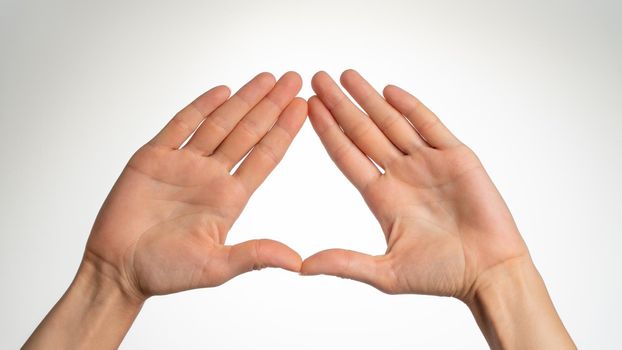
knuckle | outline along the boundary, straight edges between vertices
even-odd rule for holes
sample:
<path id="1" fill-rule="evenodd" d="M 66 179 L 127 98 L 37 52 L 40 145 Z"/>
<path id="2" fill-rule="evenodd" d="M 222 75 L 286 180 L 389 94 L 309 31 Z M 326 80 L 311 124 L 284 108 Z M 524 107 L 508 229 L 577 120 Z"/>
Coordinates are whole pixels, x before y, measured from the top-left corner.
<path id="1" fill-rule="evenodd" d="M 383 132 L 386 133 L 390 133 L 391 130 L 397 126 L 399 121 L 399 117 L 390 114 L 385 117 L 385 118 L 378 122 L 378 125 Z"/>
<path id="2" fill-rule="evenodd" d="M 434 116 L 422 122 L 419 128 L 418 129 L 423 133 L 428 133 L 433 129 L 438 127 L 441 125 L 440 120 L 436 117 Z"/>
<path id="3" fill-rule="evenodd" d="M 280 111 L 283 107 L 284 103 L 280 101 L 279 97 L 272 94 L 268 94 L 264 99 L 267 108 L 274 112 L 276 112 Z"/>
<path id="4" fill-rule="evenodd" d="M 214 116 L 214 117 L 208 119 L 204 122 L 208 125 L 211 126 L 219 131 L 224 133 L 228 133 L 230 128 L 230 125 L 222 117 L 218 116 Z"/>
<path id="5" fill-rule="evenodd" d="M 372 123 L 362 122 L 357 125 L 354 126 L 349 133 L 351 138 L 354 140 L 359 140 L 363 138 L 371 129 L 371 124 Z"/>
<path id="6" fill-rule="evenodd" d="M 239 93 L 239 92 L 232 96 L 230 100 L 241 105 L 241 107 L 245 108 L 246 109 L 250 109 L 252 105 L 252 103 L 249 98 L 242 94 Z"/>
<path id="7" fill-rule="evenodd" d="M 277 124 L 271 130 L 271 132 L 275 133 L 280 134 L 277 138 L 276 136 L 275 139 L 281 140 L 283 143 L 288 144 L 292 142 L 295 136 L 295 134 L 293 134 L 286 129 L 284 127 Z"/>
<path id="8" fill-rule="evenodd" d="M 188 133 L 194 131 L 194 127 L 193 127 L 185 121 L 182 115 L 178 114 L 171 119 L 171 125 L 175 128 L 179 129 L 181 132 Z"/>
<path id="9" fill-rule="evenodd" d="M 278 164 L 281 158 L 275 151 L 273 148 L 265 143 L 261 142 L 256 145 L 255 148 L 256 151 L 274 165 Z"/>
<path id="10" fill-rule="evenodd" d="M 348 99 L 345 95 L 341 94 L 340 94 L 336 96 L 329 95 L 331 96 L 326 96 L 326 101 L 323 101 L 326 103 L 326 107 L 330 110 L 332 111 L 336 111 L 344 107 L 349 100 Z"/>
<path id="11" fill-rule="evenodd" d="M 258 139 L 262 137 L 259 126 L 255 121 L 249 118 L 246 118 L 238 124 L 241 130 L 250 136 L 254 139 Z"/>
<path id="12" fill-rule="evenodd" d="M 344 142 L 337 145 L 330 154 L 331 158 L 334 162 L 338 164 L 342 162 L 352 150 L 352 146 L 349 144 Z"/>

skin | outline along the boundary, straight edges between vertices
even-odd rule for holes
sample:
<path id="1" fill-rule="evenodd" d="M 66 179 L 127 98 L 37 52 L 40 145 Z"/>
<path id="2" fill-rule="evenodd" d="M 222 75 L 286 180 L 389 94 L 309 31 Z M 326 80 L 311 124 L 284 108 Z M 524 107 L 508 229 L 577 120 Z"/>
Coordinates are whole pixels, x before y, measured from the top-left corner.
<path id="1" fill-rule="evenodd" d="M 320 72 L 313 77 L 312 86 L 317 94 L 308 101 L 311 122 L 333 160 L 360 192 L 382 227 L 387 243 L 386 255 L 370 256 L 352 251 L 330 250 L 318 253 L 305 261 L 303 272 L 307 274 L 318 272 L 334 274 L 364 281 L 387 293 L 417 293 L 467 298 L 478 276 L 487 269 L 503 262 L 527 256 L 528 251 L 504 202 L 474 153 L 459 141 L 444 127 L 436 116 L 412 96 L 395 86 L 388 86 L 383 92 L 386 99 L 376 91 L 356 71 L 346 71 L 342 76 L 342 84 L 369 115 L 358 109 L 327 74 Z M 384 170 L 384 175 L 375 167 L 371 159 Z"/>
<path id="2" fill-rule="evenodd" d="M 56 348 L 117 348 L 147 298 L 191 289 L 217 286 L 242 273 L 265 267 L 277 267 L 307 275 L 327 274 L 362 281 L 390 294 L 407 293 L 458 297 L 469 307 L 492 349 L 573 349 L 574 345 L 559 318 L 508 209 L 475 154 L 448 131 L 438 118 L 411 94 L 390 84 L 380 95 L 355 71 L 347 70 L 340 81 L 363 110 L 358 109 L 325 72 L 316 73 L 311 84 L 317 95 L 308 100 L 308 116 L 330 156 L 361 194 L 382 227 L 388 245 L 385 255 L 373 256 L 344 249 L 332 249 L 316 253 L 304 261 L 294 250 L 279 242 L 263 239 L 232 245 L 224 244 L 229 230 L 242 211 L 250 196 L 279 162 L 307 115 L 307 102 L 297 97 L 302 81 L 296 73 L 288 72 L 277 83 L 271 74 L 261 73 L 230 98 L 228 88 L 221 86 L 208 91 L 178 113 L 159 134 L 135 153 L 112 189 L 95 222 L 85 250 L 83 261 L 71 286 L 24 345 L 25 349 Z"/>
<path id="3" fill-rule="evenodd" d="M 396 86 L 388 85 L 380 95 L 356 70 L 346 70 L 341 77 L 341 83 L 363 110 L 358 109 L 326 73 L 320 71 L 312 78 L 312 86 L 317 95 L 309 98 L 309 117 L 328 153 L 343 173 L 359 191 L 381 225 L 387 244 L 386 253 L 378 257 L 343 249 L 329 249 L 312 255 L 303 262 L 301 273 L 305 275 L 326 274 L 352 279 L 367 283 L 386 293 L 395 294 L 410 293 L 457 297 L 469 306 L 492 348 L 508 348 L 553 349 L 574 347 L 549 298 L 543 283 L 531 261 L 527 248 L 506 205 L 475 154 L 455 137 L 430 110 L 413 96 Z M 379 170 L 372 161 L 384 171 Z"/>
<path id="4" fill-rule="evenodd" d="M 242 273 L 268 266 L 298 271 L 301 259 L 297 253 L 280 243 L 268 240 L 255 240 L 231 246 L 223 245 L 229 230 L 241 212 L 251 195 L 276 165 L 306 117 L 306 102 L 301 99 L 294 99 L 301 86 L 301 80 L 297 73 L 286 73 L 276 84 L 273 75 L 265 73 L 257 76 L 227 101 L 228 89 L 222 86 L 211 90 L 184 109 L 150 142 L 142 148 L 132 157 L 106 201 L 94 225 L 86 250 L 86 258 L 109 264 L 117 270 L 127 291 L 140 298 L 177 292 L 190 289 L 217 286 Z M 253 147 L 253 150 L 234 174 L 230 175 L 231 170 Z M 205 117 L 204 121 L 184 147 L 178 148 Z"/>
<path id="5" fill-rule="evenodd" d="M 302 258 L 289 247 L 276 241 L 264 239 L 248 241 L 231 246 L 225 244 L 228 232 L 252 194 L 278 163 L 306 118 L 307 101 L 295 97 L 301 86 L 301 77 L 290 71 L 277 81 L 270 73 L 259 74 L 229 99 L 229 88 L 220 86 L 208 91 L 179 112 L 158 135 L 136 152 L 126 166 L 102 207 L 91 232 L 80 269 L 71 287 L 38 327 L 25 345 L 24 349 L 55 348 L 113 348 L 119 345 L 145 300 L 150 296 L 166 294 L 197 288 L 214 287 L 242 273 L 266 267 L 276 267 L 299 272 Z M 233 175 L 230 170 L 248 153 Z"/>

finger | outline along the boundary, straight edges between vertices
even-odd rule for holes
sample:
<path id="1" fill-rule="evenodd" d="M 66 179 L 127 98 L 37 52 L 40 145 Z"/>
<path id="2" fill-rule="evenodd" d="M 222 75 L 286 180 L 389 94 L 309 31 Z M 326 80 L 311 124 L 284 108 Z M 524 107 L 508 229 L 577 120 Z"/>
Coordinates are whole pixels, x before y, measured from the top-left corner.
<path id="1" fill-rule="evenodd" d="M 240 119 L 245 115 L 272 89 L 275 84 L 275 78 L 269 73 L 264 72 L 258 75 L 245 85 L 228 100 L 208 116 L 185 146 L 186 149 L 205 155 L 211 155 L 216 148 L 234 128 Z"/>
<path id="2" fill-rule="evenodd" d="M 312 79 L 312 87 L 324 104 L 330 111 L 347 136 L 356 144 L 358 148 L 371 158 L 377 164 L 384 168 L 394 159 L 402 154 L 387 138 L 378 128 L 371 119 L 353 104 L 350 100 L 341 90 L 327 73 L 323 72 L 317 72 Z"/>
<path id="3" fill-rule="evenodd" d="M 404 153 L 411 153 L 418 147 L 426 145 L 425 141 L 419 136 L 407 119 L 387 102 L 359 73 L 351 69 L 343 72 L 340 79 L 342 84 L 350 94 L 365 111 L 387 138 Z"/>
<path id="4" fill-rule="evenodd" d="M 421 136 L 432 146 L 438 148 L 443 148 L 455 146 L 460 144 L 459 140 L 446 128 L 437 116 L 415 97 L 399 87 L 393 85 L 389 85 L 384 89 L 383 93 L 387 101 L 401 113 L 407 117 Z"/>
<path id="5" fill-rule="evenodd" d="M 228 260 L 229 264 L 227 268 L 231 278 L 243 273 L 268 267 L 282 268 L 287 270 L 296 272 L 300 271 L 302 260 L 299 254 L 286 245 L 277 241 L 266 239 L 259 239 L 244 242 L 231 246 L 228 252 Z"/>
<path id="6" fill-rule="evenodd" d="M 309 100 L 309 118 L 315 130 L 331 158 L 342 172 L 356 188 L 362 191 L 368 184 L 382 174 L 380 172 L 365 154 L 362 153 L 342 131 L 327 108 L 317 96 L 312 96 Z"/>
<path id="7" fill-rule="evenodd" d="M 217 86 L 204 93 L 176 114 L 167 124 L 150 142 L 153 144 L 178 149 L 195 130 L 204 118 L 226 101 L 230 94 L 229 88 L 225 86 Z"/>
<path id="8" fill-rule="evenodd" d="M 288 72 L 278 81 L 272 91 L 267 95 L 236 125 L 234 129 L 214 152 L 213 157 L 219 159 L 230 171 L 249 151 L 271 128 L 284 108 L 288 105 L 300 90 L 302 82 L 300 76 L 294 72 Z"/>
<path id="9" fill-rule="evenodd" d="M 394 293 L 394 289 L 388 264 L 383 256 L 373 256 L 349 250 L 341 249 L 329 249 L 317 253 L 304 260 L 300 271 L 301 275 L 330 275 L 359 281 L 371 285 L 380 290 L 386 293 Z"/>
<path id="10" fill-rule="evenodd" d="M 302 126 L 306 117 L 307 111 L 307 105 L 305 100 L 301 98 L 295 98 L 285 109 L 279 117 L 276 123 L 268 133 L 254 147 L 235 172 L 234 177 L 238 178 L 245 187 L 250 193 L 254 192 L 276 166 L 280 162 L 292 141 Z"/>

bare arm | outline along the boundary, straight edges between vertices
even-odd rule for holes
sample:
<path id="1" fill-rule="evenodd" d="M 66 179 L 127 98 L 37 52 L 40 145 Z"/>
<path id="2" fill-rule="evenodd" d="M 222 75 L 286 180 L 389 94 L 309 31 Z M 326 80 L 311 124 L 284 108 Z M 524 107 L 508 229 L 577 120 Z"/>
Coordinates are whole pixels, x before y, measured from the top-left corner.
<path id="1" fill-rule="evenodd" d="M 142 307 L 144 299 L 136 297 L 125 292 L 118 283 L 99 270 L 108 268 L 85 259 L 82 264 L 73 282 L 67 291 L 41 323 L 25 344 L 23 349 L 78 349 L 85 348 L 112 349 L 118 347 Z"/>
<path id="2" fill-rule="evenodd" d="M 526 257 L 511 260 L 494 267 L 481 274 L 475 283 L 473 295 L 466 302 L 473 314 L 479 326 L 491 347 L 495 349 L 576 349 L 556 311 L 542 279 L 531 260 Z"/>

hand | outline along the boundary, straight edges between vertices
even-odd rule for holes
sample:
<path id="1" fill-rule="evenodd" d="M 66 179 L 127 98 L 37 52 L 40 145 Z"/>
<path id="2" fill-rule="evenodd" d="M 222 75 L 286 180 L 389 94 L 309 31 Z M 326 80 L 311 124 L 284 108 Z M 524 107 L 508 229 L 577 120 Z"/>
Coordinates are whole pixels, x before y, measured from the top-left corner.
<path id="1" fill-rule="evenodd" d="M 302 84 L 298 73 L 286 73 L 277 83 L 271 74 L 263 73 L 254 78 L 229 99 L 229 89 L 221 86 L 208 91 L 178 113 L 157 136 L 136 152 L 127 165 L 101 209 L 86 247 L 84 260 L 117 282 L 129 294 L 139 299 L 158 294 L 166 294 L 196 288 L 217 286 L 244 272 L 265 267 L 278 267 L 297 272 L 301 264 L 300 256 L 284 244 L 270 240 L 254 240 L 230 246 L 224 244 L 229 230 L 252 194 L 278 163 L 306 118 L 306 102 L 296 96 Z M 230 170 L 250 151 L 233 175 Z"/>
<path id="2" fill-rule="evenodd" d="M 327 274 L 363 281 L 387 293 L 413 293 L 452 296 L 465 300 L 471 296 L 478 277 L 494 267 L 515 259 L 529 259 L 527 249 L 503 200 L 474 153 L 453 136 L 434 114 L 413 96 L 396 86 L 386 86 L 381 97 L 356 71 L 348 70 L 340 77 L 343 86 L 365 111 L 367 116 L 353 104 L 326 73 L 320 72 L 313 77 L 312 86 L 317 95 L 309 99 L 309 116 L 313 126 L 331 157 L 344 174 L 360 192 L 382 227 L 387 243 L 386 253 L 379 257 L 342 249 L 331 249 L 317 253 L 304 261 L 301 272 L 306 275 Z M 380 172 L 372 161 L 385 171 Z"/>
<path id="3" fill-rule="evenodd" d="M 229 230 L 252 194 L 279 162 L 306 118 L 307 104 L 303 99 L 295 98 L 302 84 L 298 74 L 289 71 L 278 82 L 268 73 L 259 74 L 229 99 L 229 88 L 221 86 L 209 90 L 175 115 L 159 134 L 134 154 L 106 199 L 92 229 L 79 270 L 70 287 L 25 343 L 23 349 L 73 348 L 106 349 L 118 347 L 147 297 L 197 288 L 217 286 L 244 272 L 265 267 L 278 267 L 293 271 L 300 271 L 301 257 L 284 244 L 266 239 L 249 241 L 230 246 L 224 244 Z M 232 175 L 233 166 L 241 162 Z"/>
<path id="4" fill-rule="evenodd" d="M 301 270 L 303 275 L 326 274 L 359 280 L 388 293 L 415 293 L 457 297 L 467 304 L 490 346 L 495 349 L 572 349 L 576 348 L 554 308 L 543 281 L 536 269 L 507 207 L 474 153 L 453 136 L 434 114 L 409 93 L 395 86 L 386 86 L 381 97 L 355 70 L 342 73 L 341 83 L 365 111 L 367 116 L 352 103 L 326 73 L 320 72 L 313 77 L 312 85 L 317 95 L 309 100 L 309 117 L 324 146 L 336 164 L 361 193 L 383 229 L 387 243 L 387 252 L 379 257 L 342 249 L 331 249 L 317 253 L 304 261 Z M 379 171 L 374 163 L 384 170 Z"/>

